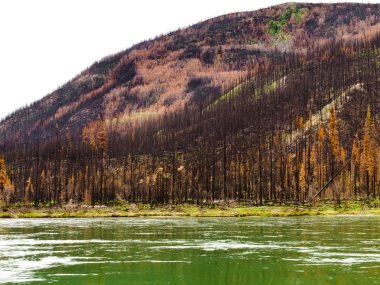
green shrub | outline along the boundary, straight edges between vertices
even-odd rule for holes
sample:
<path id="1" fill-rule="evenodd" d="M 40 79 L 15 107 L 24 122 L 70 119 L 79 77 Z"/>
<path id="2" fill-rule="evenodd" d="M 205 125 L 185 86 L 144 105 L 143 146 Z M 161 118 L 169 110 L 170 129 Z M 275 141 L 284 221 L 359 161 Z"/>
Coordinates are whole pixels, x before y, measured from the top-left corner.
<path id="1" fill-rule="evenodd" d="M 295 18 L 298 25 L 300 23 L 302 19 L 302 15 L 305 11 L 305 9 L 301 9 L 295 6 L 291 6 L 293 7 L 288 8 L 286 12 L 280 16 L 277 20 L 271 20 L 269 23 L 269 33 L 273 36 L 280 36 L 283 34 L 283 30 L 284 28 L 288 23 L 292 16 L 293 14 Z"/>

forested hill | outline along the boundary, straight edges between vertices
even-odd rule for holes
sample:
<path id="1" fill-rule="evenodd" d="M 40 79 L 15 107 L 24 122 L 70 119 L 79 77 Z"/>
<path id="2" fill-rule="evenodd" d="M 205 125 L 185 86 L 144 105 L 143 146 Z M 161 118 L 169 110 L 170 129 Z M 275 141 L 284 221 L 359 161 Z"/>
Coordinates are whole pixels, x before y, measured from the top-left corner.
<path id="1" fill-rule="evenodd" d="M 109 204 L 130 202 L 174 204 L 181 203 L 208 204 L 235 201 L 252 204 L 308 203 L 325 198 L 338 203 L 355 199 L 375 203 L 380 194 L 380 116 L 380 52 L 379 5 L 347 4 L 285 4 L 259 11 L 222 16 L 147 42 L 95 64 L 72 81 L 39 102 L 7 118 L 1 125 L 2 141 L 0 163 L 0 201 L 7 203 L 33 203 L 37 207 L 41 205 L 62 205 L 66 203 Z"/>
<path id="2" fill-rule="evenodd" d="M 117 121 L 121 128 L 126 125 L 181 109 L 186 105 L 193 105 L 205 97 L 214 100 L 242 78 L 246 77 L 249 69 L 257 68 L 259 62 L 275 59 L 277 52 L 302 51 L 327 43 L 329 39 L 350 39 L 364 31 L 368 32 L 377 30 L 379 26 L 380 8 L 378 4 L 295 4 L 290 3 L 251 12 L 237 13 L 218 17 L 139 44 L 125 51 L 107 57 L 96 63 L 64 85 L 41 100 L 12 114 L 0 123 L 0 138 L 9 144 L 20 143 L 27 139 L 35 140 L 38 135 L 42 140 L 56 135 L 57 131 L 62 137 L 70 127 L 74 135 L 78 135 L 83 127 L 100 119 Z"/>

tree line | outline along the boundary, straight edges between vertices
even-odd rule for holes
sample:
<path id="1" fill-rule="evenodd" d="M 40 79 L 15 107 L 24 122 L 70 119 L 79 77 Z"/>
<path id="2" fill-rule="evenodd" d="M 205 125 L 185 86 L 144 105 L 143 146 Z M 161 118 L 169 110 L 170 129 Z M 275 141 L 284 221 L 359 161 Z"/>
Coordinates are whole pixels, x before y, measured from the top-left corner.
<path id="1" fill-rule="evenodd" d="M 0 164 L 0 193 L 2 201 L 7 204 L 17 203 L 36 206 L 61 206 L 69 202 L 93 205 L 99 204 L 136 203 L 165 204 L 188 203 L 204 204 L 235 201 L 257 205 L 272 204 L 308 203 L 320 199 L 327 199 L 338 203 L 352 199 L 370 200 L 380 196 L 380 152 L 378 130 L 380 47 L 380 34 L 372 38 L 335 42 L 301 53 L 277 53 L 270 58 L 265 58 L 250 69 L 246 77 L 237 79 L 234 85 L 225 88 L 219 96 L 207 94 L 181 109 L 148 119 L 121 122 L 117 119 L 97 120 L 79 131 L 66 129 L 64 137 L 58 124 L 54 137 L 39 138 L 21 145 L 2 145 Z"/>

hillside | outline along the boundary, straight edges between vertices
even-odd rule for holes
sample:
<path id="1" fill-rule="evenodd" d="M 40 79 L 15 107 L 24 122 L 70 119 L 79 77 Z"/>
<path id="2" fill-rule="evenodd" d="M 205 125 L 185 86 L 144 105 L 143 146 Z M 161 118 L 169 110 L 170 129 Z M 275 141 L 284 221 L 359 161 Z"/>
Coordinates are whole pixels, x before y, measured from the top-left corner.
<path id="1" fill-rule="evenodd" d="M 96 63 L 64 85 L 44 98 L 28 107 L 15 112 L 0 123 L 0 137 L 8 144 L 21 143 L 27 139 L 35 140 L 38 135 L 42 140 L 56 135 L 57 130 L 62 137 L 68 127 L 78 136 L 83 127 L 99 119 L 117 122 L 120 128 L 129 124 L 181 109 L 185 106 L 195 105 L 206 97 L 208 102 L 214 101 L 247 75 L 248 70 L 257 69 L 259 64 L 265 64 L 271 60 L 276 60 L 278 52 L 294 51 L 303 52 L 327 43 L 332 39 L 348 39 L 357 37 L 364 31 L 369 33 L 379 28 L 380 11 L 379 5 L 353 4 L 295 4 L 290 3 L 251 12 L 231 14 L 215 18 L 139 44 L 115 55 L 109 56 Z"/>
<path id="2" fill-rule="evenodd" d="M 58 90 L 27 108 L 14 113 L 0 124 L 2 141 L 0 163 L 0 192 L 3 202 L 58 206 L 69 203 L 98 204 L 150 203 L 152 208 L 156 204 L 194 203 L 199 204 L 229 203 L 235 201 L 252 205 L 305 204 L 328 200 L 338 204 L 352 200 L 377 204 L 380 193 L 380 113 L 380 25 L 379 5 L 349 4 L 286 4 L 257 11 L 222 16 L 144 43 L 98 62 Z"/>

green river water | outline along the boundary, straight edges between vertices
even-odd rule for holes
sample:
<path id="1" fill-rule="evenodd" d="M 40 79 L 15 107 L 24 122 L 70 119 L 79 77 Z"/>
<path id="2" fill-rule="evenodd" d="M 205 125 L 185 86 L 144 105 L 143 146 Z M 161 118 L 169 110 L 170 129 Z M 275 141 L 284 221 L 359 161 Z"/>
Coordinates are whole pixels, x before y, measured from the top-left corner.
<path id="1" fill-rule="evenodd" d="M 223 285 L 228 284 L 244 285 L 255 284 L 380 284 L 380 217 L 298 217 L 296 218 L 150 218 L 100 219 L 8 219 L 0 220 L 0 284 L 152 284 L 156 285 L 165 284 Z"/>

